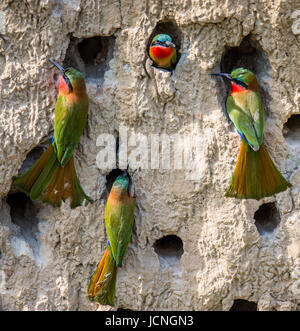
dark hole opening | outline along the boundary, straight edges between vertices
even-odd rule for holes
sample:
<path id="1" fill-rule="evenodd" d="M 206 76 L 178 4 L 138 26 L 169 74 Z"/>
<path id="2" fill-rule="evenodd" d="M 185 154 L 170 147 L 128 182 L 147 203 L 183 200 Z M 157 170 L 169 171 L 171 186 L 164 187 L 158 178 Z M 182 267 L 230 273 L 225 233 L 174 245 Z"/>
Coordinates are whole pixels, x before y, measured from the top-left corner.
<path id="1" fill-rule="evenodd" d="M 9 194 L 6 199 L 6 201 L 10 208 L 11 221 L 19 227 L 20 231 L 19 235 L 23 236 L 35 253 L 39 249 L 37 248 L 38 234 L 38 221 L 37 214 L 39 210 L 36 204 L 32 202 L 30 198 L 24 193 L 19 192 L 17 193 Z"/>
<path id="2" fill-rule="evenodd" d="M 115 38 L 112 36 L 107 37 L 101 36 L 95 36 L 90 38 L 82 39 L 72 37 L 68 48 L 64 62 L 65 67 L 71 66 L 83 73 L 86 78 L 97 80 L 97 83 L 103 83 L 104 77 L 105 72 L 109 69 L 109 62 L 113 57 L 114 48 L 115 42 Z"/>
<path id="3" fill-rule="evenodd" d="M 167 21 L 159 22 L 154 29 L 148 40 L 146 49 L 147 51 L 148 57 L 149 55 L 149 49 L 152 41 L 154 37 L 158 34 L 167 34 L 172 38 L 173 42 L 176 46 L 177 54 L 177 62 L 174 67 L 173 69 L 175 68 L 181 56 L 180 50 L 183 36 L 181 31 L 177 24 L 174 20 L 169 20 L 171 21 Z M 156 66 L 153 62 L 153 66 L 156 67 Z"/>
<path id="4" fill-rule="evenodd" d="M 78 44 L 78 50 L 80 55 L 82 59 L 85 63 L 92 62 L 97 57 L 98 53 L 102 51 L 103 47 L 103 42 L 101 37 L 91 37 L 93 38 L 89 38 L 85 39 Z"/>
<path id="5" fill-rule="evenodd" d="M 178 263 L 181 257 L 184 252 L 183 247 L 183 243 L 181 239 L 177 236 L 175 235 L 168 235 L 156 241 L 153 246 L 155 251 L 158 255 L 160 259 L 161 265 L 163 262 L 167 262 L 169 264 L 174 264 Z"/>
<path id="6" fill-rule="evenodd" d="M 44 153 L 45 149 L 44 147 L 38 146 L 31 150 L 26 156 L 26 158 L 23 163 L 22 166 L 19 171 L 19 174 L 23 173 L 29 169 L 41 156 Z"/>
<path id="7" fill-rule="evenodd" d="M 286 139 L 296 142 L 299 142 L 300 144 L 300 115 L 298 114 L 296 115 L 292 115 L 285 124 L 283 129 L 283 133 Z"/>
<path id="8" fill-rule="evenodd" d="M 246 301 L 248 300 L 236 299 L 238 300 L 234 300 L 234 302 L 231 308 L 230 307 L 230 311 L 257 311 L 257 304 L 254 302 Z"/>
<path id="9" fill-rule="evenodd" d="M 259 233 L 262 235 L 266 233 L 270 233 L 279 225 L 280 221 L 280 216 L 279 212 L 276 207 L 275 203 L 267 203 L 262 205 L 261 205 L 258 210 L 254 213 L 255 224 Z"/>

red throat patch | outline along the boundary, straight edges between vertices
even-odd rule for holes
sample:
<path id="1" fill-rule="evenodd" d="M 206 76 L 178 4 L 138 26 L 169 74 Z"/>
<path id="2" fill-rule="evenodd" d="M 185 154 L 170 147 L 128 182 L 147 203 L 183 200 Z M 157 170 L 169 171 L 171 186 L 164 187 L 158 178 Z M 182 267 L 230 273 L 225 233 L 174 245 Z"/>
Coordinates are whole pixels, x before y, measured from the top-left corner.
<path id="1" fill-rule="evenodd" d="M 171 47 L 153 46 L 152 46 L 150 50 L 155 57 L 160 58 L 164 58 L 168 57 L 172 54 L 173 50 L 173 48 Z"/>
<path id="2" fill-rule="evenodd" d="M 233 82 L 231 82 L 231 89 L 232 87 L 231 92 L 232 93 L 245 91 L 246 89 L 246 88 L 240 85 L 236 84 Z"/>
<path id="3" fill-rule="evenodd" d="M 63 93 L 61 94 L 65 94 L 69 93 L 69 89 L 62 75 L 60 75 L 59 80 L 59 92 Z"/>

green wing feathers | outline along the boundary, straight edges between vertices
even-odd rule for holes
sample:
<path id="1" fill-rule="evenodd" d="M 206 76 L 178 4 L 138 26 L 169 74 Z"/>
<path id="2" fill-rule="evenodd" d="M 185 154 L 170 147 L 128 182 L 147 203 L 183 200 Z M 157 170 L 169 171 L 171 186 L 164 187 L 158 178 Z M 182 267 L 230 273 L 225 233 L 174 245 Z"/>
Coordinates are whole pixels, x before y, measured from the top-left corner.
<path id="1" fill-rule="evenodd" d="M 253 91 L 245 91 L 234 97 L 230 96 L 227 98 L 226 107 L 229 116 L 232 121 L 239 132 L 243 134 L 254 149 L 258 150 L 261 145 L 263 141 L 265 119 L 264 114 L 264 108 L 260 97 L 258 93 Z"/>
<path id="2" fill-rule="evenodd" d="M 173 50 L 172 63 L 173 64 L 175 65 L 177 62 L 177 52 L 175 48 L 173 48 L 174 52 Z"/>
<path id="3" fill-rule="evenodd" d="M 60 95 L 57 100 L 55 108 L 55 128 L 54 133 L 55 141 L 57 149 L 57 158 L 60 163 L 64 166 L 68 162 L 74 151 L 79 141 L 84 129 L 86 123 L 88 110 L 88 100 L 87 96 L 83 96 L 80 100 L 75 99 L 67 102 L 64 96 Z"/>
<path id="4" fill-rule="evenodd" d="M 116 261 L 116 265 L 121 268 L 122 264 L 122 261 L 126 251 L 131 238 L 132 230 L 134 219 L 134 206 L 133 199 L 128 199 L 126 203 L 121 203 L 117 205 L 111 205 L 108 200 L 106 204 L 105 213 L 105 218 L 106 230 L 109 241 L 112 249 L 112 253 Z"/>

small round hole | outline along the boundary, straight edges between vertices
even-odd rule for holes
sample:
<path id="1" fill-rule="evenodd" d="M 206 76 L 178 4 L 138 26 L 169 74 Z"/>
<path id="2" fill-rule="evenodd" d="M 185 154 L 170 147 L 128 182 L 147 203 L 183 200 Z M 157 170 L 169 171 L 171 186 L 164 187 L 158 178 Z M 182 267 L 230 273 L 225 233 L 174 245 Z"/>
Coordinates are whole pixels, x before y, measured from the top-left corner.
<path id="1" fill-rule="evenodd" d="M 274 231 L 275 228 L 279 225 L 280 221 L 280 215 L 276 207 L 275 203 L 267 203 L 261 205 L 254 215 L 255 223 L 259 233 L 262 235 L 266 233 L 270 233 Z"/>

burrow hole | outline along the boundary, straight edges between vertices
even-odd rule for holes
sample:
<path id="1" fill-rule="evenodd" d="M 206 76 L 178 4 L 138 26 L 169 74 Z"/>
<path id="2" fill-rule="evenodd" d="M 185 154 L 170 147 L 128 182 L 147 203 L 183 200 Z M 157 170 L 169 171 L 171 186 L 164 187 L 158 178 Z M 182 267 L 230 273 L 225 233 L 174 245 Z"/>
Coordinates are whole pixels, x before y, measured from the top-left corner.
<path id="1" fill-rule="evenodd" d="M 154 250 L 157 254 L 159 258 L 160 263 L 162 267 L 179 265 L 181 256 L 184 252 L 183 247 L 183 243 L 181 239 L 177 236 L 175 235 L 169 235 L 161 238 L 156 241 L 153 246 Z"/>
<path id="2" fill-rule="evenodd" d="M 159 34 L 167 34 L 172 38 L 173 42 L 176 46 L 177 54 L 177 64 L 179 60 L 181 55 L 180 51 L 181 45 L 183 42 L 183 35 L 179 27 L 175 21 L 173 20 L 167 20 L 169 21 L 164 21 L 158 22 L 156 26 L 150 36 L 148 40 L 146 49 L 147 51 L 148 56 L 149 54 L 149 49 L 152 41 L 155 36 Z M 153 63 L 153 66 L 156 67 L 155 63 Z"/>
<path id="3" fill-rule="evenodd" d="M 268 113 L 268 105 L 271 100 L 271 97 L 268 91 L 271 89 L 271 67 L 267 56 L 262 48 L 254 36 L 250 34 L 244 38 L 239 46 L 235 47 L 228 47 L 226 48 L 222 57 L 220 65 L 215 68 L 213 72 L 231 73 L 233 69 L 241 67 L 248 69 L 256 75 L 258 81 L 260 94 L 265 107 L 266 116 Z M 228 79 L 216 78 L 221 93 L 218 94 L 220 104 L 225 106 L 227 97 L 231 89 Z M 224 82 L 226 87 L 224 90 Z"/>
<path id="4" fill-rule="evenodd" d="M 248 300 L 236 299 L 238 300 L 234 300 L 234 302 L 231 308 L 230 307 L 230 311 L 257 311 L 257 304 L 254 302 L 246 301 Z"/>
<path id="5" fill-rule="evenodd" d="M 272 203 L 266 203 L 261 205 L 258 210 L 254 213 L 255 224 L 260 235 L 269 234 L 267 233 L 272 233 L 279 224 L 280 222 L 280 215 L 275 203 L 271 202 Z"/>
<path id="6" fill-rule="evenodd" d="M 19 192 L 8 195 L 6 199 L 7 204 L 10 206 L 10 214 L 12 223 L 18 226 L 18 231 L 17 236 L 21 236 L 28 244 L 32 250 L 35 255 L 38 255 L 39 248 L 38 247 L 39 234 L 37 213 L 39 212 L 39 208 L 26 194 Z"/>
<path id="7" fill-rule="evenodd" d="M 22 174 L 30 168 L 42 155 L 46 150 L 50 144 L 52 139 L 46 138 L 37 146 L 35 147 L 27 153 L 26 157 L 18 173 L 21 174 Z"/>
<path id="8" fill-rule="evenodd" d="M 298 115 L 293 115 L 289 117 L 288 121 L 286 122 L 284 126 L 283 131 L 284 136 L 288 143 L 292 145 L 295 144 L 300 144 L 300 114 L 296 114 Z"/>
<path id="9" fill-rule="evenodd" d="M 66 53 L 66 56 L 64 62 L 64 67 L 71 66 L 83 73 L 86 79 L 94 80 L 99 84 L 103 83 L 104 79 L 104 74 L 109 68 L 109 62 L 113 57 L 115 42 L 115 37 L 111 36 L 107 37 L 101 36 L 94 36 L 94 37 L 82 39 L 73 37 L 70 39 L 70 43 Z"/>

